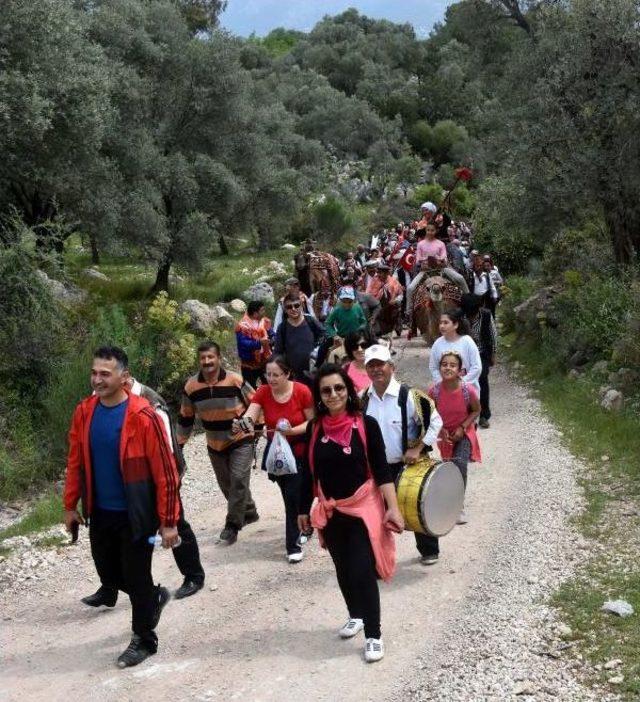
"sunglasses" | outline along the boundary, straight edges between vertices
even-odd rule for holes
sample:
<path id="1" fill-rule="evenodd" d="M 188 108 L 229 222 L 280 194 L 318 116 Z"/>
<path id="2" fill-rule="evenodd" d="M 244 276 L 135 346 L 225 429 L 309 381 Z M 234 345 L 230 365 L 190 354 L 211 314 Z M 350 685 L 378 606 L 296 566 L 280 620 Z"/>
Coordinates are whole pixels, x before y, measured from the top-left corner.
<path id="1" fill-rule="evenodd" d="M 346 387 L 343 383 L 331 386 L 326 386 L 320 389 L 320 394 L 324 397 L 328 397 L 335 393 L 337 395 L 346 391 Z"/>
<path id="2" fill-rule="evenodd" d="M 293 304 L 289 304 L 285 305 L 285 309 L 288 310 L 297 309 L 301 307 L 301 303 L 291 303 Z"/>
<path id="3" fill-rule="evenodd" d="M 365 341 L 361 341 L 356 344 L 354 348 L 357 349 L 365 350 L 370 347 L 370 343 Z"/>

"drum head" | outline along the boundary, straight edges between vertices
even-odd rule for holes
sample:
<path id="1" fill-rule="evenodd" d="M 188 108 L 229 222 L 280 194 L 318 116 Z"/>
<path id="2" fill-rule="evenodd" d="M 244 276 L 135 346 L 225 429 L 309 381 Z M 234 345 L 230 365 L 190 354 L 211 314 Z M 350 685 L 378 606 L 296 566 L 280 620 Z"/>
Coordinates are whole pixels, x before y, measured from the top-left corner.
<path id="1" fill-rule="evenodd" d="M 464 504 L 464 482 L 460 470 L 454 462 L 447 461 L 438 464 L 432 469 L 427 477 L 421 498 L 421 513 L 423 525 L 428 533 L 437 537 L 443 536 L 453 529 Z"/>

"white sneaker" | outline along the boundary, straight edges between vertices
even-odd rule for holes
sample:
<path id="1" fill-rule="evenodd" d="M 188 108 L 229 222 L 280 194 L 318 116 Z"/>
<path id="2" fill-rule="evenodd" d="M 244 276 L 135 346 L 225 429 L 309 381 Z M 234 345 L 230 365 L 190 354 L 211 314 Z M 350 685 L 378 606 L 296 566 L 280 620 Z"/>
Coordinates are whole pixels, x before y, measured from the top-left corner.
<path id="1" fill-rule="evenodd" d="M 467 524 L 468 522 L 468 518 L 465 511 L 463 510 L 462 510 L 457 519 L 456 524 L 461 525 Z"/>
<path id="2" fill-rule="evenodd" d="M 288 554 L 287 558 L 289 563 L 292 564 L 301 562 L 303 558 L 303 552 L 301 551 L 296 553 Z"/>
<path id="3" fill-rule="evenodd" d="M 354 619 L 350 618 L 342 628 L 338 632 L 340 637 L 344 639 L 352 638 L 360 632 L 364 627 L 363 620 L 358 618 Z"/>
<path id="4" fill-rule="evenodd" d="M 384 645 L 382 639 L 368 638 L 367 637 L 365 645 L 365 658 L 366 662 L 375 662 L 381 660 L 384 656 Z"/>

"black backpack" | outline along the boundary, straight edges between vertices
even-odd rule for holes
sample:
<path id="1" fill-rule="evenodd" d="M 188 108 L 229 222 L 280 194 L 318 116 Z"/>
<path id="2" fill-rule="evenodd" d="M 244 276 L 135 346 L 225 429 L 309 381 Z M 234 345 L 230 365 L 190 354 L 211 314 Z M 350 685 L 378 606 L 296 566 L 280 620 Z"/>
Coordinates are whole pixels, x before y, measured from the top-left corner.
<path id="1" fill-rule="evenodd" d="M 407 404 L 410 388 L 402 382 L 398 396 L 398 405 L 401 411 L 401 424 L 402 446 L 403 454 L 408 449 L 408 417 Z M 431 408 L 430 403 L 423 403 L 421 399 L 423 415 L 426 425 L 425 429 L 430 424 Z M 366 415 L 369 399 L 369 392 L 366 392 L 362 402 L 362 413 Z M 431 450 L 431 447 L 426 446 L 427 450 Z"/>

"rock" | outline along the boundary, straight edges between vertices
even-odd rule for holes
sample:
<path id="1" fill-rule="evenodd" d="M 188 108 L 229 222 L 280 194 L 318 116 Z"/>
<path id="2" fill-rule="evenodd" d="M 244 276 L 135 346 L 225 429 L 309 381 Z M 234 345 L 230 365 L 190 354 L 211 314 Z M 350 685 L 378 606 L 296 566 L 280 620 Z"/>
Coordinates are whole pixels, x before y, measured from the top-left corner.
<path id="1" fill-rule="evenodd" d="M 604 462 L 608 462 L 610 459 L 611 458 L 607 455 L 602 455 L 600 458 L 601 461 Z"/>
<path id="2" fill-rule="evenodd" d="M 517 696 L 526 696 L 535 695 L 537 689 L 535 685 L 532 681 L 527 680 L 516 683 L 513 689 L 513 694 Z"/>
<path id="3" fill-rule="evenodd" d="M 88 295 L 86 291 L 71 285 L 66 285 L 60 281 L 50 278 L 44 271 L 38 270 L 36 274 L 47 288 L 55 299 L 64 304 L 80 304 L 86 300 Z"/>
<path id="4" fill-rule="evenodd" d="M 635 612 L 631 604 L 623 600 L 617 600 L 613 601 L 606 601 L 600 610 L 613 614 L 615 614 L 623 618 L 630 616 Z"/>
<path id="5" fill-rule="evenodd" d="M 96 280 L 107 282 L 110 280 L 109 277 L 94 267 L 83 269 L 82 274 L 83 276 L 91 279 Z"/>
<path id="6" fill-rule="evenodd" d="M 622 394 L 619 390 L 610 389 L 605 394 L 601 402 L 601 406 L 608 411 L 618 412 L 622 410 L 624 403 L 624 399 Z"/>
<path id="7" fill-rule="evenodd" d="M 517 322 L 526 328 L 533 330 L 538 329 L 541 323 L 554 327 L 554 320 L 550 318 L 548 312 L 553 299 L 559 290 L 553 287 L 544 287 L 539 290 L 533 295 L 515 307 L 514 312 Z M 543 316 L 538 316 L 541 312 Z"/>
<path id="8" fill-rule="evenodd" d="M 261 282 L 253 285 L 242 293 L 242 297 L 247 301 L 256 300 L 260 300 L 266 303 L 274 303 L 274 292 L 272 287 L 269 283 Z"/>
<path id="9" fill-rule="evenodd" d="M 567 625 L 563 623 L 562 623 L 557 626 L 557 632 L 561 637 L 566 638 L 571 636 L 573 632 L 571 628 Z"/>
<path id="10" fill-rule="evenodd" d="M 608 362 L 605 360 L 600 360 L 593 364 L 591 371 L 593 375 L 605 375 L 608 370 Z"/>
<path id="11" fill-rule="evenodd" d="M 234 329 L 236 322 L 234 318 L 225 308 L 220 305 L 216 305 L 212 307 L 212 311 L 214 318 L 215 327 L 221 329 Z"/>
<path id="12" fill-rule="evenodd" d="M 580 373 L 577 369 L 573 368 L 567 374 L 569 379 L 575 380 L 579 378 L 581 374 Z"/>
<path id="13" fill-rule="evenodd" d="M 207 305 L 199 300 L 191 299 L 183 302 L 179 308 L 180 312 L 185 313 L 189 316 L 190 325 L 193 330 L 206 333 L 216 329 L 231 329 L 235 324 L 235 320 L 221 305 L 211 306 Z"/>
<path id="14" fill-rule="evenodd" d="M 237 298 L 232 300 L 229 304 L 229 309 L 233 312 L 237 314 L 244 314 L 247 309 L 247 304 L 242 300 Z"/>
<path id="15" fill-rule="evenodd" d="M 296 250 L 298 247 L 294 245 L 289 243 L 284 243 L 281 248 L 283 249 L 290 250 Z"/>
<path id="16" fill-rule="evenodd" d="M 603 667 L 606 670 L 612 670 L 618 667 L 622 664 L 622 660 L 618 659 L 613 659 L 606 662 Z"/>
<path id="17" fill-rule="evenodd" d="M 624 681 L 624 675 L 619 675 L 609 678 L 608 682 L 611 684 L 616 685 L 622 684 Z"/>
<path id="18" fill-rule="evenodd" d="M 626 388 L 632 386 L 636 386 L 640 381 L 640 373 L 632 369 L 626 368 L 620 368 L 609 376 L 609 382 L 618 388 Z"/>

